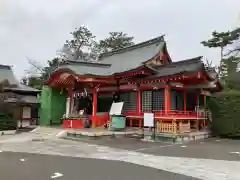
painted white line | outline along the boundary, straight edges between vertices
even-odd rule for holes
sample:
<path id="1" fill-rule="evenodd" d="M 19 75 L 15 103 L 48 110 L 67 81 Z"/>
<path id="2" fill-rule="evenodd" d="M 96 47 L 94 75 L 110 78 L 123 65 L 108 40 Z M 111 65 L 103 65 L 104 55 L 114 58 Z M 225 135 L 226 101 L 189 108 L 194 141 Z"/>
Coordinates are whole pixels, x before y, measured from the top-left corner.
<path id="1" fill-rule="evenodd" d="M 4 152 L 0 150 L 0 154 L 2 152 Z"/>
<path id="2" fill-rule="evenodd" d="M 186 146 L 180 146 L 183 148 L 188 147 Z"/>
<path id="3" fill-rule="evenodd" d="M 38 127 L 37 127 L 31 131 L 29 132 L 34 132 L 40 128 Z"/>
<path id="4" fill-rule="evenodd" d="M 66 136 L 67 132 L 67 130 L 64 130 L 60 132 L 55 136 L 58 137 L 62 137 Z"/>
<path id="5" fill-rule="evenodd" d="M 51 176 L 51 180 L 52 179 L 58 178 L 63 176 L 64 175 L 58 172 L 56 172 L 56 174 L 55 172 L 53 176 Z"/>
<path id="6" fill-rule="evenodd" d="M 24 159 L 20 159 L 20 161 L 24 162 L 26 160 Z"/>
<path id="7" fill-rule="evenodd" d="M 170 144 L 168 145 L 160 146 L 156 146 L 144 148 L 137 149 L 135 150 L 131 150 L 135 152 L 147 150 L 158 148 L 160 148 L 169 147 L 174 146 L 179 144 Z"/>
<path id="8" fill-rule="evenodd" d="M 216 139 L 216 142 L 220 142 L 219 138 L 217 141 Z"/>
<path id="9" fill-rule="evenodd" d="M 230 152 L 230 154 L 240 154 L 240 152 Z"/>

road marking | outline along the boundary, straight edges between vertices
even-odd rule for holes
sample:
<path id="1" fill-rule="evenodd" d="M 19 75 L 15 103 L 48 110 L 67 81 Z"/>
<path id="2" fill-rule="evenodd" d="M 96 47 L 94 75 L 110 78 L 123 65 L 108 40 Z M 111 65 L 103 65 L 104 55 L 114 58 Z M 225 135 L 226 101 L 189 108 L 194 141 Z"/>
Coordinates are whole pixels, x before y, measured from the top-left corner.
<path id="1" fill-rule="evenodd" d="M 38 127 L 35 128 L 31 131 L 29 132 L 34 132 L 38 130 L 40 128 Z"/>
<path id="2" fill-rule="evenodd" d="M 51 180 L 52 179 L 58 178 L 63 176 L 64 175 L 58 172 L 56 172 L 56 174 L 55 172 L 53 176 L 51 176 Z"/>
<path id="3" fill-rule="evenodd" d="M 60 132 L 56 135 L 56 137 L 60 137 L 65 135 L 66 133 L 67 135 L 67 130 L 64 130 Z"/>
<path id="4" fill-rule="evenodd" d="M 0 150 L 0 154 L 2 152 L 4 152 Z"/>
<path id="5" fill-rule="evenodd" d="M 186 146 L 180 146 L 183 148 L 188 147 Z"/>
<path id="6" fill-rule="evenodd" d="M 216 139 L 216 142 L 220 142 L 219 138 L 217 141 Z"/>
<path id="7" fill-rule="evenodd" d="M 20 159 L 20 161 L 24 162 L 26 160 L 24 159 Z"/>
<path id="8" fill-rule="evenodd" d="M 240 152 L 229 152 L 232 154 L 240 154 Z"/>
<path id="9" fill-rule="evenodd" d="M 156 146 L 144 148 L 137 149 L 135 150 L 131 150 L 135 152 L 141 151 L 148 150 L 156 148 L 161 148 L 174 146 L 179 144 L 170 144 L 168 145 L 160 146 Z"/>

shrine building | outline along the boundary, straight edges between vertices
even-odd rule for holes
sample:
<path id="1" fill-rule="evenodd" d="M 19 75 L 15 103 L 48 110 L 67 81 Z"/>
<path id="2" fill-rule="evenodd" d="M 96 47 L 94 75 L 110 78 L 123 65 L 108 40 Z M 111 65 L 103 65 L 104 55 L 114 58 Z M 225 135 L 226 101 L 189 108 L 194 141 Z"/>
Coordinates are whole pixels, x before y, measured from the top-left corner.
<path id="1" fill-rule="evenodd" d="M 168 53 L 164 35 L 150 40 L 111 52 L 100 54 L 97 60 L 88 61 L 80 60 L 77 61 L 69 60 L 62 63 L 52 72 L 50 77 L 43 88 L 42 92 L 40 124 L 44 125 L 61 124 L 65 128 L 86 128 L 82 120 L 82 114 L 79 113 L 83 108 L 85 116 L 89 121 L 89 127 L 93 128 L 100 127 L 104 128 L 110 120 L 109 111 L 113 101 L 124 102 L 122 113 L 126 118 L 126 126 L 130 128 L 143 128 L 143 114 L 149 112 L 153 113 L 157 126 L 157 132 L 162 133 L 171 133 L 176 134 L 189 132 L 207 128 L 210 118 L 208 115 L 207 102 L 212 93 L 220 91 L 222 88 L 220 84 L 215 71 L 211 69 L 207 69 L 202 61 L 202 57 L 197 57 L 190 59 L 174 62 Z"/>

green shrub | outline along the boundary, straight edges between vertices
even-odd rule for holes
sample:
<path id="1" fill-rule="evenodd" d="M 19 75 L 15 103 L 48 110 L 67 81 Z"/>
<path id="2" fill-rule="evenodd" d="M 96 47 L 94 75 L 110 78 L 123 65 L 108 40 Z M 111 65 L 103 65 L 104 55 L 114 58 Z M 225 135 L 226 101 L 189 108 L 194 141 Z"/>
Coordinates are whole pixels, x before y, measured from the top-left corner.
<path id="1" fill-rule="evenodd" d="M 208 104 L 208 105 L 212 112 L 213 121 L 212 122 L 212 128 L 213 134 L 220 136 L 224 136 L 233 137 L 240 136 L 240 91 L 235 91 L 231 90 L 229 91 L 224 91 L 220 93 L 215 94 L 212 98 L 209 99 Z"/>

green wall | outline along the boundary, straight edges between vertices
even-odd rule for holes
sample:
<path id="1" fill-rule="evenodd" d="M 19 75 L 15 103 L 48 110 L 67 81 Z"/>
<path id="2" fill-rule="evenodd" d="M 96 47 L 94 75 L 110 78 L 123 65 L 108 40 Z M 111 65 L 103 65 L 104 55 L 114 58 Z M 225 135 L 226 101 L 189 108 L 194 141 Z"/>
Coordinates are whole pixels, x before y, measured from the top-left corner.
<path id="1" fill-rule="evenodd" d="M 39 124 L 41 125 L 60 124 L 61 122 L 62 115 L 65 114 L 66 107 L 66 103 L 67 95 L 66 91 L 61 92 L 58 90 L 45 86 L 42 88 L 41 97 L 41 101 L 40 116 L 40 120 Z"/>
<path id="2" fill-rule="evenodd" d="M 52 119 L 52 123 L 56 124 L 60 124 L 61 123 L 61 119 L 66 112 L 66 107 L 67 95 L 66 91 L 60 92 L 60 91 L 56 89 L 52 89 L 52 93 L 51 108 Z"/>

